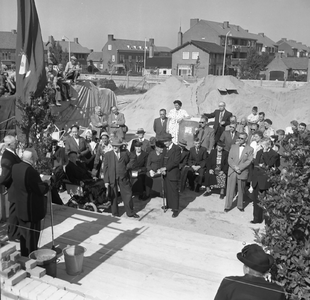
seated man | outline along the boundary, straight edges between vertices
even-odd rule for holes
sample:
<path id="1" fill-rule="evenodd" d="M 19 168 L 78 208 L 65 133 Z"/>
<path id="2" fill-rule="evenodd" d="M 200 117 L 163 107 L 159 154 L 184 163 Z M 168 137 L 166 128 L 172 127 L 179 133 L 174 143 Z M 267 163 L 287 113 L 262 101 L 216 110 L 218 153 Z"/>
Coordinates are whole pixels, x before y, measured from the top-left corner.
<path id="1" fill-rule="evenodd" d="M 142 143 L 141 148 L 145 153 L 149 148 L 150 146 L 150 141 L 144 138 L 145 132 L 143 128 L 138 128 L 136 134 L 138 137 L 138 139 L 134 139 L 132 142 L 130 152 L 131 150 L 131 152 L 135 150 L 135 144 L 138 142 Z"/>
<path id="2" fill-rule="evenodd" d="M 66 81 L 66 77 L 64 71 L 63 66 L 64 65 L 60 64 L 58 66 L 57 80 L 57 84 L 60 88 L 61 96 L 63 101 L 70 101 L 71 99 L 70 88 L 70 84 Z"/>
<path id="3" fill-rule="evenodd" d="M 132 186 L 132 192 L 138 194 L 140 200 L 146 199 L 146 189 L 145 184 L 147 167 L 147 163 L 148 153 L 142 150 L 142 146 L 143 146 L 142 142 L 138 141 L 137 140 L 134 147 L 134 151 L 131 151 L 132 163 L 130 175 Z"/>
<path id="4" fill-rule="evenodd" d="M 77 63 L 77 59 L 75 56 L 71 56 L 70 61 L 66 64 L 65 71 L 65 76 L 66 80 L 72 80 L 74 84 L 75 82 L 76 84 L 77 78 L 78 78 L 80 74 L 79 72 L 79 68 Z"/>
<path id="5" fill-rule="evenodd" d="M 97 137 L 100 137 L 101 133 L 107 131 L 108 125 L 107 116 L 104 114 L 103 114 L 100 106 L 95 106 L 94 112 L 95 113 L 91 115 L 91 122 L 90 124 L 92 128 L 93 129 L 97 131 Z"/>
<path id="6" fill-rule="evenodd" d="M 199 192 L 201 185 L 202 185 L 203 175 L 205 171 L 206 167 L 206 162 L 208 157 L 208 153 L 206 148 L 201 146 L 201 142 L 197 137 L 194 141 L 194 146 L 190 149 L 189 153 L 190 151 L 188 162 L 189 168 L 187 176 L 189 180 L 190 190 L 195 190 L 195 192 Z M 198 172 L 198 175 L 196 179 L 195 178 L 196 176 Z M 196 182 L 196 189 L 195 186 L 195 180 Z"/>
<path id="7" fill-rule="evenodd" d="M 285 300 L 286 298 L 283 287 L 275 283 L 267 281 L 264 276 L 270 269 L 274 263 L 273 257 L 265 252 L 258 244 L 251 244 L 245 246 L 237 255 L 238 260 L 243 263 L 244 276 L 235 276 L 225 277 L 221 283 L 214 300 L 231 299 L 260 299 Z"/>

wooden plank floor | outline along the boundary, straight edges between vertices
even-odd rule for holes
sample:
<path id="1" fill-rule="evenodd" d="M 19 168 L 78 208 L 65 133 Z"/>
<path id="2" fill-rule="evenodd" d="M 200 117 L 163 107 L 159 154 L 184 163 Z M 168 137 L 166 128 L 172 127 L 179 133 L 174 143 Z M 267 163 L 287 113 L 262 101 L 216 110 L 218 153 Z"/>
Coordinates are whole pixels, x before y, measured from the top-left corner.
<path id="1" fill-rule="evenodd" d="M 53 205 L 55 245 L 63 249 L 68 245 L 75 245 L 79 244 L 85 247 L 87 251 L 84 256 L 83 272 L 75 277 L 67 275 L 63 256 L 61 256 L 58 265 L 58 278 L 68 281 L 68 285 L 99 299 L 191 299 L 195 300 L 204 299 L 213 299 L 219 285 L 223 277 L 229 275 L 242 275 L 242 265 L 236 258 L 236 254 L 243 246 L 241 242 L 142 222 L 126 218 L 116 218 L 109 216 L 61 206 Z M 50 219 L 48 215 L 44 221 L 44 228 L 39 243 L 39 247 L 51 248 L 51 232 Z"/>

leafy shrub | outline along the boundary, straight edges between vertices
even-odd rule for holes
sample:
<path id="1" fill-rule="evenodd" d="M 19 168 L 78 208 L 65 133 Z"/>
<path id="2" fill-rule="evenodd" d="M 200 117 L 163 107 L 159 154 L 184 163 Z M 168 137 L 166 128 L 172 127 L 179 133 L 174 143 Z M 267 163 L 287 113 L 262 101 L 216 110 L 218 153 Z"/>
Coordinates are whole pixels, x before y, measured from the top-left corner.
<path id="1" fill-rule="evenodd" d="M 270 180 L 273 186 L 267 192 L 265 196 L 260 198 L 261 204 L 265 210 L 267 218 L 265 228 L 265 232 L 256 232 L 256 240 L 264 246 L 272 254 L 275 259 L 276 268 L 273 272 L 273 276 L 277 281 L 283 285 L 291 299 L 310 299 L 310 201 L 309 197 L 310 181 L 310 136 L 303 138 L 297 132 L 293 135 L 289 135 L 284 142 L 287 158 L 287 169 L 280 174 L 270 174 Z"/>

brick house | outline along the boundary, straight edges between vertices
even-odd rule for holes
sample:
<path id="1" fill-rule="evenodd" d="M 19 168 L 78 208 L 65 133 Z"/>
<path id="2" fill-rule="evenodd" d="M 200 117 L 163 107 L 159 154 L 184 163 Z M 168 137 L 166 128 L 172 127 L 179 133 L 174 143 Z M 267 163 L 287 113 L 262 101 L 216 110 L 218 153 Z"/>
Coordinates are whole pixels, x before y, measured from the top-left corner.
<path id="1" fill-rule="evenodd" d="M 310 48 L 300 42 L 296 42 L 295 40 L 288 40 L 285 38 L 283 38 L 277 42 L 278 47 L 278 51 L 286 56 L 291 57 L 305 57 L 309 56 Z"/>
<path id="2" fill-rule="evenodd" d="M 16 30 L 13 30 L 8 32 L 4 31 L 0 31 L 0 66 L 1 64 L 6 65 L 9 69 L 14 63 L 15 65 L 16 48 L 16 44 L 17 34 Z"/>
<path id="3" fill-rule="evenodd" d="M 172 75 L 185 76 L 190 76 L 203 77 L 209 75 L 222 75 L 224 54 L 224 47 L 214 43 L 199 41 L 192 40 L 187 42 L 176 48 L 171 51 L 172 55 Z M 228 48 L 226 54 L 228 59 L 231 55 L 231 50 Z"/>
<path id="4" fill-rule="evenodd" d="M 159 62 L 162 57 L 165 62 L 167 57 L 171 57 L 171 49 L 167 47 L 159 46 L 155 45 L 154 39 L 150 38 L 149 41 L 130 40 L 124 39 L 115 39 L 113 35 L 109 33 L 108 40 L 102 49 L 103 67 L 104 70 L 111 70 L 112 66 L 118 66 L 120 69 L 122 66 L 125 71 L 131 70 L 133 72 L 142 73 L 144 66 L 144 56 L 151 58 L 155 57 L 158 59 L 155 61 Z M 147 61 L 146 62 L 146 68 L 148 68 Z M 153 69 L 157 66 L 152 65 Z"/>

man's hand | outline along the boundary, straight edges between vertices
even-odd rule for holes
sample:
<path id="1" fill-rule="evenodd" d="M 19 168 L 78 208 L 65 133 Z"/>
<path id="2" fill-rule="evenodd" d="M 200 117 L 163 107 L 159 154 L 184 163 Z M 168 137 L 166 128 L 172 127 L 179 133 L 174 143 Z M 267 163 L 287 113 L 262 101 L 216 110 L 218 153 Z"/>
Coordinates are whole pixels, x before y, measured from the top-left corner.
<path id="1" fill-rule="evenodd" d="M 106 190 L 107 189 L 109 188 L 109 183 L 105 183 Z"/>
<path id="2" fill-rule="evenodd" d="M 150 170 L 149 172 L 151 177 L 154 177 L 155 173 L 153 170 Z"/>
<path id="3" fill-rule="evenodd" d="M 208 173 L 213 175 L 214 174 L 214 170 L 210 169 L 209 171 L 210 172 Z"/>
<path id="4" fill-rule="evenodd" d="M 93 177 L 95 177 L 97 173 L 97 170 L 95 169 L 93 169 L 91 173 Z"/>
<path id="5" fill-rule="evenodd" d="M 220 124 L 223 125 L 225 124 L 225 121 L 221 121 Z"/>

